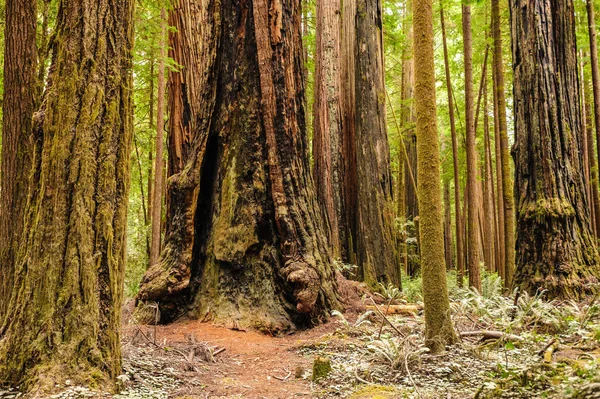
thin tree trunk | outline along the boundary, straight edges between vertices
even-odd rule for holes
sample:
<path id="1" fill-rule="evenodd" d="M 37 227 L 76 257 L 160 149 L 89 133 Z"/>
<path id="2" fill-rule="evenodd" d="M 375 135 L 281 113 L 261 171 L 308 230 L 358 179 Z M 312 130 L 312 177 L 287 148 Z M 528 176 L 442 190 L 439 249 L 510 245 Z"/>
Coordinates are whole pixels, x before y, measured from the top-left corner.
<path id="1" fill-rule="evenodd" d="M 356 177 L 357 185 L 356 228 L 353 239 L 356 243 L 358 262 L 365 282 L 373 284 L 380 280 L 400 285 L 400 271 L 395 254 L 395 240 L 393 228 L 394 211 L 393 206 L 393 181 L 390 168 L 390 153 L 387 132 L 386 119 L 383 48 L 382 0 L 358 0 L 356 19 L 357 55 L 355 59 L 356 103 Z"/>
<path id="2" fill-rule="evenodd" d="M 592 77 L 592 85 L 595 127 L 596 135 L 597 154 L 600 158 L 600 67 L 598 63 L 598 52 L 596 26 L 594 5 L 592 0 L 586 0 L 590 48 Z M 595 216 L 594 214 L 595 223 L 596 237 L 600 239 L 600 196 L 598 193 L 598 183 L 597 178 L 598 172 L 592 164 L 592 169 L 596 175 L 596 179 L 592 186 L 592 192 L 595 209 Z M 592 156 L 590 161 L 596 163 L 594 154 L 592 149 Z M 593 143 L 593 138 L 590 139 Z"/>
<path id="3" fill-rule="evenodd" d="M 496 200 L 497 216 L 498 246 L 499 258 L 498 271 L 499 275 L 504 282 L 506 281 L 505 270 L 506 272 L 505 264 L 506 266 L 505 257 L 506 253 L 505 246 L 505 232 L 504 209 L 503 183 L 502 170 L 501 152 L 498 103 L 498 92 L 496 88 L 496 79 L 495 66 L 493 67 L 492 80 L 494 89 L 493 94 L 494 122 L 494 135 L 495 153 L 496 175 L 496 181 L 497 193 Z"/>
<path id="4" fill-rule="evenodd" d="M 595 232 L 597 239 L 600 234 L 600 197 L 598 187 L 599 181 L 594 142 L 594 122 L 592 113 L 593 101 L 591 90 L 588 90 L 583 89 L 585 86 L 589 89 L 589 80 L 582 80 L 582 90 L 584 90 L 583 101 L 585 104 L 584 108 L 585 114 L 584 121 L 586 121 L 586 137 L 588 154 L 587 159 L 589 163 L 588 168 L 590 173 L 589 180 L 589 192 L 591 215 L 591 220 L 595 223 L 591 223 L 592 229 Z"/>
<path id="5" fill-rule="evenodd" d="M 32 156 L 31 128 L 36 98 L 34 90 L 28 90 L 36 85 L 36 65 L 37 59 L 36 36 L 37 14 L 36 1 L 24 2 L 13 0 L 7 0 L 5 4 L 6 16 L 4 38 L 4 81 L 2 135 L 0 209 L 0 325 L 8 305 L 12 290 L 15 258 L 19 236 L 23 229 L 23 222 L 28 184 L 28 175 L 31 168 Z"/>
<path id="6" fill-rule="evenodd" d="M 351 264 L 357 264 L 356 247 L 353 235 L 356 230 L 356 200 L 357 194 L 356 167 L 356 114 L 356 84 L 355 75 L 356 33 L 355 29 L 356 13 L 356 0 L 343 0 L 342 5 L 342 28 L 341 53 L 341 97 L 343 142 L 342 153 L 344 168 L 344 185 L 343 189 L 344 203 L 344 212 L 339 222 L 340 231 L 345 233 L 340 235 L 342 247 L 342 256 Z"/>
<path id="7" fill-rule="evenodd" d="M 271 332 L 278 332 L 319 322 L 338 306 L 335 277 L 320 209 L 317 202 L 310 170 L 305 116 L 300 1 L 256 0 L 252 3 L 238 3 L 232 0 L 197 2 L 193 0 L 180 0 L 172 4 L 170 43 L 172 58 L 182 69 L 169 75 L 170 99 L 170 131 L 168 195 L 169 202 L 165 243 L 160 262 L 147 270 L 138 295 L 138 314 L 143 317 L 149 303 L 159 302 L 162 322 L 167 322 L 185 312 L 236 328 L 255 328 Z"/>
<path id="8" fill-rule="evenodd" d="M 505 251 L 504 256 L 504 279 L 506 287 L 511 287 L 512 283 L 515 266 L 515 222 L 512 174 L 510 163 L 510 151 L 508 139 L 506 109 L 503 54 L 500 10 L 499 5 L 499 0 L 492 0 L 492 29 L 494 41 L 494 67 L 495 87 L 497 106 L 496 108 L 498 129 L 500 145 L 500 158 L 502 172 L 500 176 L 502 181 L 502 193 L 503 202 L 504 238 L 503 246 Z"/>
<path id="9" fill-rule="evenodd" d="M 445 178 L 444 183 L 444 191 L 443 195 L 444 203 L 444 239 L 445 257 L 446 269 L 450 270 L 454 267 L 453 256 L 453 248 L 452 225 L 451 209 L 450 188 L 450 180 Z"/>
<path id="10" fill-rule="evenodd" d="M 446 270 L 443 253 L 444 249 L 440 176 L 440 156 L 436 118 L 435 75 L 433 41 L 433 13 L 431 0 L 414 1 L 413 9 L 414 23 L 414 51 L 415 64 L 420 66 L 415 71 L 415 104 L 418 141 L 418 176 L 419 206 L 421 211 L 422 247 L 422 268 L 426 331 L 426 344 L 434 354 L 443 351 L 446 345 L 456 342 L 457 338 L 451 320 L 446 275 Z"/>
<path id="11" fill-rule="evenodd" d="M 62 0 L 59 6 L 57 26 L 52 43 L 53 58 L 42 106 L 35 116 L 33 131 L 35 145 L 24 229 L 19 241 L 14 291 L 9 305 L 8 316 L 0 329 L 0 380 L 27 390 L 35 389 L 39 398 L 56 389 L 55 382 L 69 379 L 76 385 L 94 383 L 101 389 L 114 389 L 115 378 L 121 374 L 121 347 L 120 334 L 124 276 L 131 145 L 133 127 L 132 88 L 133 14 L 135 2 L 124 0 Z"/>
<path id="12" fill-rule="evenodd" d="M 343 185 L 342 132 L 342 119 L 340 103 L 340 4 L 339 0 L 317 1 L 316 20 L 316 55 L 315 78 L 313 158 L 314 162 L 314 172 L 317 196 L 320 203 L 326 214 L 327 230 L 334 257 L 339 258 L 341 254 L 339 221 L 342 217 L 343 205 L 342 189 Z"/>
<path id="13" fill-rule="evenodd" d="M 516 284 L 532 295 L 543 289 L 550 298 L 582 298 L 594 288 L 590 284 L 598 283 L 600 258 L 589 222 L 590 214 L 584 179 L 581 138 L 583 126 L 581 113 L 575 29 L 574 6 L 572 0 L 547 2 L 542 0 L 536 0 L 528 4 L 512 2 L 511 26 L 513 41 L 516 144 L 514 150 L 518 202 L 517 259 Z"/>
<path id="14" fill-rule="evenodd" d="M 484 133 L 484 152 L 483 207 L 484 229 L 485 236 L 484 241 L 486 269 L 492 272 L 496 271 L 495 257 L 494 212 L 494 199 L 491 191 L 493 177 L 491 169 L 492 168 L 491 157 L 488 158 L 489 148 L 489 127 L 488 106 L 487 75 L 484 75 L 483 97 Z"/>
<path id="15" fill-rule="evenodd" d="M 455 211 L 456 246 L 457 252 L 457 273 L 458 285 L 462 288 L 464 277 L 465 267 L 464 258 L 462 217 L 461 216 L 460 183 L 460 178 L 458 137 L 456 129 L 456 124 L 454 110 L 454 106 L 453 91 L 451 81 L 447 40 L 444 14 L 444 10 L 442 5 L 440 12 L 444 52 L 445 71 L 446 79 L 446 86 L 448 94 L 448 108 L 450 120 L 452 143 L 454 174 L 454 189 Z"/>
<path id="16" fill-rule="evenodd" d="M 150 251 L 149 265 L 150 267 L 158 263 L 161 249 L 161 228 L 162 218 L 163 166 L 164 117 L 165 85 L 165 69 L 166 47 L 165 39 L 166 35 L 166 11 L 164 7 L 161 10 L 161 28 L 160 53 L 158 70 L 157 119 L 155 149 L 154 186 L 152 210 L 152 227 Z"/>
<path id="17" fill-rule="evenodd" d="M 479 267 L 479 253 L 480 249 L 478 220 L 477 191 L 478 170 L 477 161 L 476 140 L 474 126 L 473 66 L 472 60 L 471 6 L 462 4 L 462 17 L 465 81 L 465 107 L 467 170 L 468 199 L 469 203 L 467 217 L 468 264 L 469 278 L 469 286 L 479 290 L 481 289 L 481 283 Z"/>

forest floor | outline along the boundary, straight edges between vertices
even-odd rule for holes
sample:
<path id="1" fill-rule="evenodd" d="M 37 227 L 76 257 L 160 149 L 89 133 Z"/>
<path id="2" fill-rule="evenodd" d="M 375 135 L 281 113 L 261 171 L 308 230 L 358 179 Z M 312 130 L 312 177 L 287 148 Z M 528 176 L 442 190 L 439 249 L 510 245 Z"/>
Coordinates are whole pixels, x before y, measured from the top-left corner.
<path id="1" fill-rule="evenodd" d="M 123 388 L 120 394 L 101 396 L 84 388 L 62 385 L 63 392 L 52 398 L 111 397 L 115 399 L 267 398 L 275 399 L 312 398 L 388 399 L 395 398 L 435 399 L 484 398 L 567 398 L 583 399 L 600 398 L 600 308 L 596 297 L 585 303 L 544 302 L 540 297 L 520 296 L 516 299 L 500 295 L 497 282 L 486 281 L 482 295 L 466 290 L 452 290 L 453 321 L 461 337 L 460 342 L 441 355 L 429 355 L 423 343 L 424 322 L 421 308 L 405 297 L 390 302 L 383 297 L 363 292 L 360 303 L 352 306 L 353 311 L 343 315 L 336 312 L 329 322 L 313 329 L 275 337 L 252 331 L 237 331 L 193 320 L 181 320 L 167 326 L 140 326 L 130 319 L 124 327 L 123 340 L 124 374 L 119 378 Z M 312 379 L 314 358 L 327 358 L 331 363 L 331 373 L 316 382 Z M 14 393 L 0 392 L 0 398 L 18 397 Z"/>

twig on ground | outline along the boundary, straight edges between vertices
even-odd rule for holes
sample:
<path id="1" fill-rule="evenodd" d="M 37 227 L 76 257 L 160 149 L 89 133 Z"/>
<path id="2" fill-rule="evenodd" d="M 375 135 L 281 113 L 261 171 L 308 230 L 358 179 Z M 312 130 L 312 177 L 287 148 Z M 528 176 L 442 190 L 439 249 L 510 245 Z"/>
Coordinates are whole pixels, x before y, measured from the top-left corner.
<path id="1" fill-rule="evenodd" d="M 463 337 L 482 336 L 482 340 L 501 339 L 512 341 L 518 341 L 523 342 L 525 339 L 519 336 L 511 334 L 504 333 L 500 331 L 477 330 L 479 331 L 471 331 L 461 332 L 459 336 Z"/>
<path id="2" fill-rule="evenodd" d="M 213 356 L 216 356 L 221 353 L 225 351 L 226 349 L 227 348 L 223 347 L 217 350 L 213 353 Z"/>
<path id="3" fill-rule="evenodd" d="M 404 338 L 406 336 L 384 315 L 375 302 L 371 296 L 370 299 L 374 306 L 377 311 L 380 315 L 400 336 Z"/>
<path id="4" fill-rule="evenodd" d="M 279 377 L 275 375 L 271 376 L 274 378 L 278 380 L 283 382 L 287 381 L 290 377 L 292 373 L 292 372 L 284 368 L 284 370 L 288 372 L 288 374 L 284 377 Z"/>

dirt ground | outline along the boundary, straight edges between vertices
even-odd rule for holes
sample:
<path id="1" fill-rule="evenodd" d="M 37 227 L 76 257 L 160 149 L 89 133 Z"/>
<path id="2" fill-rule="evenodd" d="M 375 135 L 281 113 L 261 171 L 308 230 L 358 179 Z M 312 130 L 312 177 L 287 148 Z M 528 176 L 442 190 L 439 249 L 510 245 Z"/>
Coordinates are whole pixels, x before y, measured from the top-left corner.
<path id="1" fill-rule="evenodd" d="M 186 384 L 171 391 L 168 396 L 174 398 L 182 397 L 207 398 L 257 398 L 284 399 L 298 397 L 312 398 L 314 394 L 314 385 L 310 379 L 313 358 L 297 354 L 297 348 L 310 343 L 335 329 L 335 323 L 331 322 L 311 330 L 297 332 L 283 337 L 273 337 L 252 331 L 237 331 L 193 320 L 185 320 L 166 326 L 127 326 L 124 333 L 125 337 L 124 354 L 126 358 L 134 353 L 128 347 L 141 345 L 153 350 L 153 354 L 163 351 L 169 354 L 171 348 L 180 348 L 175 351 L 173 369 L 187 366 L 188 370 L 180 370 L 179 378 L 199 380 L 199 384 Z M 196 348 L 206 346 L 215 354 L 209 361 Z M 151 342 L 156 342 L 159 347 L 153 348 Z M 134 342 L 127 341 L 136 336 Z M 195 352 L 192 360 L 190 353 Z"/>

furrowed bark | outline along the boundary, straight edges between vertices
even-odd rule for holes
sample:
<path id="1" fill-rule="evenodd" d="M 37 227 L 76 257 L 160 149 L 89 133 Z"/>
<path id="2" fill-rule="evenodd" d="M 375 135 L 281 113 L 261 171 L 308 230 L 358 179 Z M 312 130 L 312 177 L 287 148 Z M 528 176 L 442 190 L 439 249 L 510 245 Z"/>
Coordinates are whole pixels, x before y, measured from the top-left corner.
<path id="1" fill-rule="evenodd" d="M 582 298 L 589 292 L 594 291 L 600 274 L 599 265 L 600 258 L 590 226 L 590 214 L 584 179 L 581 138 L 583 126 L 581 113 L 573 0 L 537 0 L 527 3 L 511 1 L 512 14 L 511 22 L 515 79 L 515 124 L 516 140 L 514 152 L 518 198 L 517 241 L 517 271 L 514 280 L 521 288 L 533 294 L 544 289 L 549 298 Z"/>
<path id="2" fill-rule="evenodd" d="M 344 241 L 345 233 L 339 226 L 339 220 L 343 218 L 343 195 L 342 116 L 340 101 L 340 37 L 341 33 L 340 6 L 339 0 L 317 1 L 316 50 L 314 116 L 314 129 L 313 148 L 314 172 L 317 196 L 325 211 L 328 223 L 328 234 L 334 257 L 339 259 L 341 255 L 340 241 Z"/>
<path id="3" fill-rule="evenodd" d="M 173 57 L 184 69 L 170 74 L 170 131 L 167 234 L 160 262 L 146 273 L 138 297 L 141 302 L 158 302 L 161 313 L 161 322 L 167 322 L 187 311 L 194 317 L 213 320 L 237 328 L 249 327 L 275 332 L 316 323 L 326 318 L 330 310 L 337 307 L 335 279 L 320 210 L 317 205 L 309 168 L 304 106 L 300 0 L 256 0 L 252 2 L 179 0 L 171 12 L 171 20 L 176 29 L 170 38 Z"/>
<path id="4" fill-rule="evenodd" d="M 22 2 L 14 0 L 7 0 L 5 4 L 4 65 L 4 84 L 2 134 L 0 209 L 0 325 L 7 308 L 13 285 L 15 254 L 17 247 L 17 239 L 22 230 L 28 184 L 28 178 L 32 160 L 31 154 L 32 148 L 31 130 L 37 90 L 32 89 L 37 86 L 36 73 L 37 57 L 36 36 L 37 14 L 36 1 Z"/>
<path id="5" fill-rule="evenodd" d="M 358 263 L 361 268 L 363 280 L 370 284 L 374 284 L 379 281 L 400 284 L 400 271 L 395 252 L 393 224 L 394 213 L 393 202 L 393 184 L 390 168 L 390 152 L 387 134 L 386 119 L 383 52 L 382 7 L 381 0 L 357 0 L 356 26 L 357 50 L 356 64 L 356 120 L 356 179 L 357 185 L 356 228 L 353 239 L 355 241 Z"/>
<path id="6" fill-rule="evenodd" d="M 55 389 L 56 382 L 71 379 L 73 383 L 109 388 L 121 371 L 120 315 L 123 293 L 132 129 L 132 100 L 133 1 L 113 0 L 63 0 L 60 4 L 56 31 L 51 45 L 52 61 L 43 103 L 34 118 L 33 172 L 30 176 L 23 235 L 19 238 L 14 286 L 6 319 L 0 329 L 0 380 L 28 391 L 34 389 L 41 395 Z"/>

